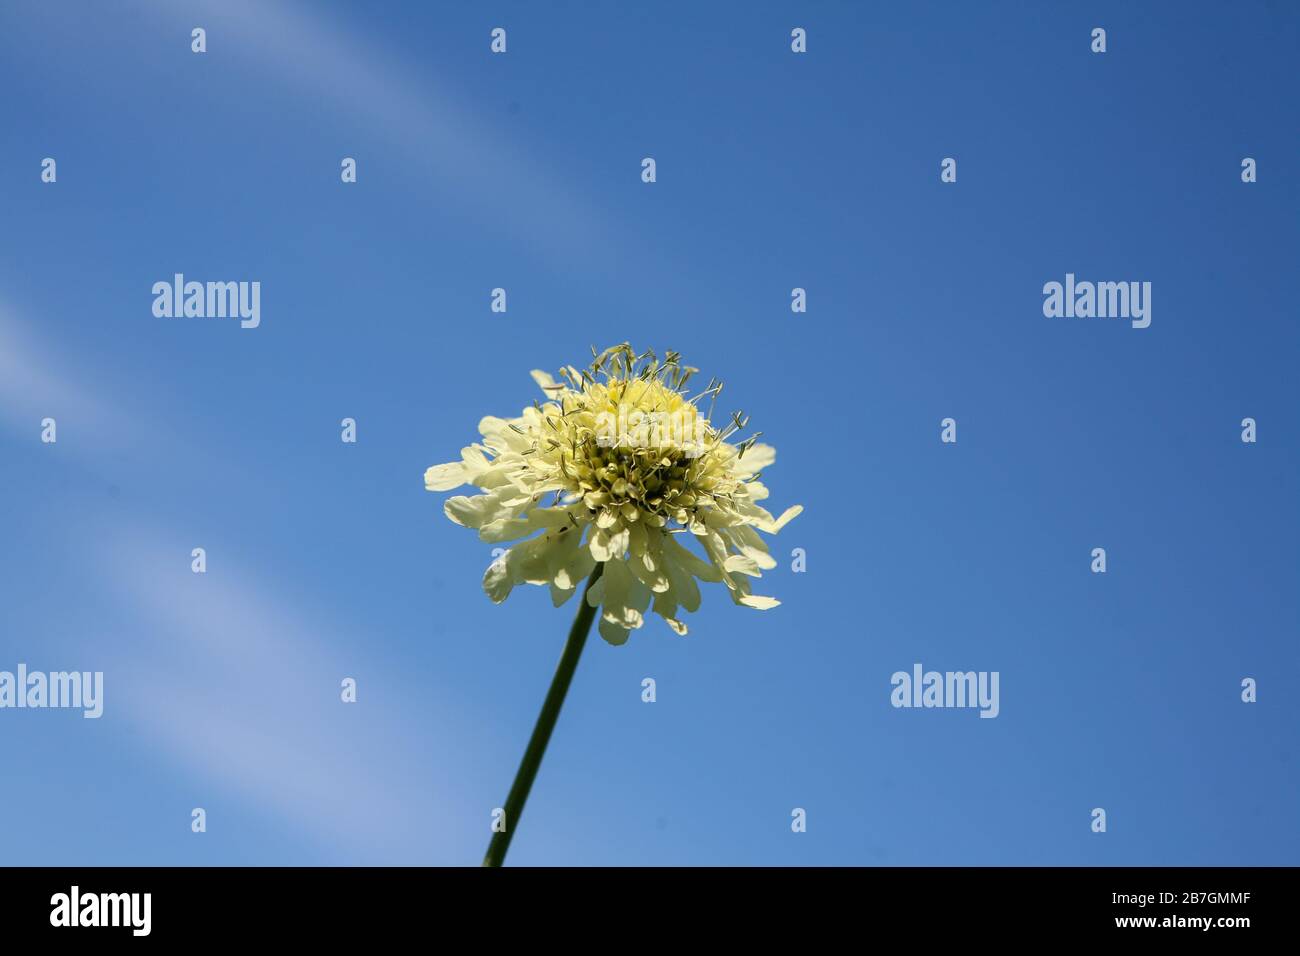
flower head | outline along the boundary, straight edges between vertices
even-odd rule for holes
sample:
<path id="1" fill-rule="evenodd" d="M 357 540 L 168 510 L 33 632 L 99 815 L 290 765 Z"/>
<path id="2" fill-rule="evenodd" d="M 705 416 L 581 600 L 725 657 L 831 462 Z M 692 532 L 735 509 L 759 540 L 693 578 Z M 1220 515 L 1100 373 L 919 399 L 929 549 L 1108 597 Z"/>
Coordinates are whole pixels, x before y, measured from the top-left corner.
<path id="1" fill-rule="evenodd" d="M 685 388 L 694 372 L 672 351 L 661 361 L 651 351 L 639 356 L 625 343 L 597 354 L 588 369 L 561 369 L 562 383 L 540 370 L 531 374 L 546 396 L 513 420 L 487 416 L 478 423 L 482 441 L 462 449 L 462 461 L 430 467 L 424 475 L 427 490 L 444 491 L 469 483 L 483 493 L 449 498 L 443 508 L 452 522 L 476 529 L 484 542 L 519 541 L 487 569 L 482 585 L 494 603 L 502 603 L 517 583 L 548 585 L 556 607 L 565 602 L 600 562 L 604 571 L 586 594 L 591 607 L 601 608 L 599 631 L 608 642 L 621 645 L 651 607 L 679 635 L 687 632 L 679 612 L 699 609 L 698 581 L 724 583 L 736 603 L 760 609 L 775 607 L 779 601 L 751 593 L 749 579 L 776 565 L 758 532 L 775 533 L 803 510 L 795 505 L 776 518 L 758 504 L 769 495 L 758 479 L 761 470 L 775 461 L 775 450 L 751 437 L 734 445 L 727 440 L 748 423 L 740 414 L 719 430 L 697 406 L 702 398 L 715 399 L 722 386 L 714 382 L 690 399 Z M 698 540 L 702 556 L 682 542 Z"/>

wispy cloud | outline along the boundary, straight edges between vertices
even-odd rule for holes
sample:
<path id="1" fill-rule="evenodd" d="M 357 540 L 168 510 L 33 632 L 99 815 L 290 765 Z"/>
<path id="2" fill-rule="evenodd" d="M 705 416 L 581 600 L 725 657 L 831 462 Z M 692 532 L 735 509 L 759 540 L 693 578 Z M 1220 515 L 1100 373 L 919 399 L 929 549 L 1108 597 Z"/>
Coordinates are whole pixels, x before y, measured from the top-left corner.
<path id="1" fill-rule="evenodd" d="M 112 645 L 106 657 L 102 635 L 81 635 L 58 642 L 67 645 L 86 640 L 82 658 L 106 661 L 108 716 L 126 715 L 145 749 L 196 782 L 197 791 L 237 797 L 318 845 L 354 862 L 454 862 L 462 858 L 431 833 L 427 821 L 455 815 L 458 798 L 442 781 L 458 778 L 473 763 L 452 733 L 430 735 L 428 727 L 456 728 L 457 722 L 403 675 L 387 672 L 331 621 L 328 607 L 307 607 L 266 586 L 250 568 L 223 567 L 220 572 L 194 576 L 174 539 L 143 513 L 124 513 L 116 506 L 97 515 L 81 515 L 63 543 L 69 561 L 85 561 L 85 579 L 102 591 L 103 604 L 115 609 Z M 0 308 L 0 423 L 36 443 L 41 417 L 48 414 L 76 427 L 78 440 L 59 443 L 76 450 L 80 467 L 99 475 L 107 451 L 136 434 L 157 442 L 169 429 L 156 408 L 137 414 L 79 382 L 77 373 L 58 366 L 55 350 Z M 232 468 L 188 441 L 169 444 L 168 466 L 179 475 L 199 468 Z M 357 677 L 368 700 L 347 706 L 338 697 L 343 676 Z M 408 700 L 423 728 L 415 735 L 400 717 Z"/>
<path id="2" fill-rule="evenodd" d="M 10 309 L 0 303 L 0 421 L 17 433 L 38 441 L 43 417 L 53 417 L 58 421 L 75 422 L 79 433 L 85 440 L 82 447 L 89 451 L 102 451 L 112 434 L 114 442 L 128 441 L 135 432 L 129 417 L 120 414 L 99 398 L 90 394 L 70 368 L 61 368 L 52 347 L 24 329 Z"/>
<path id="3" fill-rule="evenodd" d="M 226 569 L 220 574 L 191 575 L 165 538 L 120 527 L 96 536 L 105 547 L 94 559 L 104 585 L 124 612 L 135 636 L 115 646 L 112 674 L 113 710 L 127 715 L 142 736 L 215 793 L 229 791 L 357 862 L 387 862 L 437 850 L 412 838 L 429 819 L 447 818 L 456 798 L 435 784 L 433 767 L 464 766 L 451 739 L 433 740 L 421 732 L 422 750 L 413 747 L 414 734 L 397 718 L 404 680 L 355 655 L 320 617 L 290 604 L 245 575 Z M 363 699 L 355 705 L 340 702 L 340 681 L 345 675 L 359 678 Z M 420 694 L 409 695 L 430 710 L 420 717 L 436 727 L 440 718 Z M 366 758 L 382 752 L 381 762 Z"/>
<path id="4" fill-rule="evenodd" d="M 180 7 L 166 0 L 151 0 L 154 13 L 171 24 L 182 38 L 200 17 L 208 31 L 210 44 L 221 44 L 222 57 L 236 61 L 240 70 L 266 75 L 297 88 L 294 94 L 320 98 L 346 113 L 367 142 L 387 143 L 398 149 L 421 183 L 429 184 L 441 203 L 458 205 L 485 222 L 506 224 L 511 235 L 525 240 L 537 256 L 572 263 L 578 256 L 589 266 L 604 259 L 619 234 L 586 195 L 574 191 L 568 178 L 549 175 L 537 157 L 527 155 L 518 139 L 480 119 L 385 48 L 376 48 L 329 19 L 322 9 L 281 2 L 200 2 Z"/>

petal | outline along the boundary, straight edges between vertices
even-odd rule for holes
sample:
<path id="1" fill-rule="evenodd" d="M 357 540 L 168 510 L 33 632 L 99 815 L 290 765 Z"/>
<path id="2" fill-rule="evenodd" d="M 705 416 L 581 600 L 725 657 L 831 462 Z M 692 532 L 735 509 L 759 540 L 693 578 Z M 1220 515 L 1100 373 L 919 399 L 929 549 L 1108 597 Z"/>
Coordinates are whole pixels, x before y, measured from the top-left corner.
<path id="1" fill-rule="evenodd" d="M 678 535 L 665 535 L 663 540 L 664 552 L 665 557 L 691 575 L 704 581 L 716 582 L 721 580 L 721 575 L 717 570 L 677 541 Z"/>
<path id="2" fill-rule="evenodd" d="M 571 513 L 568 508 L 558 507 L 554 508 L 533 508 L 520 517 L 510 517 L 509 512 L 503 517 L 498 518 L 480 528 L 480 540 L 491 543 L 514 540 L 528 535 L 540 529 L 573 530 Z M 508 507 L 513 503 L 509 501 L 503 503 L 503 507 Z M 530 497 L 524 501 L 531 501 Z"/>
<path id="3" fill-rule="evenodd" d="M 454 462 L 429 467 L 426 471 L 424 477 L 426 490 L 433 491 L 446 491 L 467 483 L 469 478 L 464 462 Z"/>
<path id="4" fill-rule="evenodd" d="M 635 629 L 643 625 L 643 613 L 650 600 L 650 591 L 631 574 L 626 562 L 618 560 L 606 563 L 602 579 L 605 583 L 602 606 L 602 618 L 623 628 Z"/>
<path id="5" fill-rule="evenodd" d="M 680 635 L 685 635 L 687 631 L 687 626 L 677 618 L 677 605 L 671 591 L 655 595 L 653 603 L 653 609 L 668 625 L 673 631 Z"/>
<path id="6" fill-rule="evenodd" d="M 732 472 L 738 475 L 748 475 L 755 474 L 774 464 L 776 457 L 776 449 L 772 446 L 761 443 L 755 443 L 740 457 L 732 464 Z"/>
<path id="7" fill-rule="evenodd" d="M 608 643 L 616 646 L 625 644 L 628 640 L 629 630 L 614 624 L 602 617 L 598 624 L 598 629 L 601 636 Z"/>
<path id="8" fill-rule="evenodd" d="M 550 592 L 554 607 L 560 607 L 576 593 L 576 588 L 563 589 L 552 583 L 550 586 Z"/>
<path id="9" fill-rule="evenodd" d="M 591 554 L 594 559 L 601 562 L 621 561 L 628 547 L 629 537 L 628 531 L 620 527 L 616 532 L 609 529 L 596 528 L 592 533 L 589 544 Z"/>
<path id="10" fill-rule="evenodd" d="M 501 504 L 499 496 L 495 492 L 471 496 L 455 496 L 444 502 L 444 511 L 449 519 L 460 525 L 477 529 L 501 516 Z"/>
<path id="11" fill-rule="evenodd" d="M 482 584 L 485 592 L 494 604 L 500 604 L 509 596 L 514 584 L 509 566 L 509 551 L 489 565 L 484 575 Z"/>
<path id="12" fill-rule="evenodd" d="M 672 594 L 684 609 L 693 613 L 699 610 L 701 598 L 700 592 L 694 575 L 675 564 L 669 564 L 668 569 L 672 583 Z"/>
<path id="13" fill-rule="evenodd" d="M 554 399 L 566 389 L 563 384 L 557 383 L 553 376 L 546 372 L 541 370 L 532 370 L 530 374 L 534 381 L 550 399 Z"/>
<path id="14" fill-rule="evenodd" d="M 740 573 L 752 577 L 761 577 L 761 572 L 756 561 L 748 556 L 741 554 L 730 554 L 725 558 L 724 569 L 729 573 Z"/>
<path id="15" fill-rule="evenodd" d="M 790 521 L 803 512 L 803 505 L 795 505 L 786 509 L 779 518 L 776 519 L 771 533 L 777 533 Z"/>

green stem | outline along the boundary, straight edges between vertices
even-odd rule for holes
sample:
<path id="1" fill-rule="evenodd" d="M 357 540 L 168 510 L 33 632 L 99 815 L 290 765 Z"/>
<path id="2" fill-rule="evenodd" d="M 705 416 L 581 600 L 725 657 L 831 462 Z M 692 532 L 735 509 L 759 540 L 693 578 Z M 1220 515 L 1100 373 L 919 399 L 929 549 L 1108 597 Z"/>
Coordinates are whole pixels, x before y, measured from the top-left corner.
<path id="1" fill-rule="evenodd" d="M 569 633 L 555 674 L 506 801 L 503 820 L 504 828 L 493 833 L 483 866 L 501 866 L 539 768 L 587 638 L 597 609 L 589 605 L 586 599 L 587 593 L 601 575 L 604 563 L 597 563 L 581 595 L 578 611 Z"/>

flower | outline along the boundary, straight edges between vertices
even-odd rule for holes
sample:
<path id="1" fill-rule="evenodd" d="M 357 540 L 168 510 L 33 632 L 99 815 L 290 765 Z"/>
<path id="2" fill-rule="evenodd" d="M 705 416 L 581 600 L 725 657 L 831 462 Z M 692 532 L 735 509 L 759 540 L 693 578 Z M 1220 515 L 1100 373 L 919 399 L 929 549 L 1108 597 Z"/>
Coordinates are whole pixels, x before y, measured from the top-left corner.
<path id="1" fill-rule="evenodd" d="M 769 494 L 757 478 L 775 460 L 775 449 L 751 437 L 735 445 L 726 440 L 748 424 L 738 413 L 724 429 L 715 428 L 695 405 L 705 395 L 715 400 L 723 385 L 714 382 L 692 399 L 685 396 L 686 383 L 696 370 L 682 365 L 678 354 L 670 351 L 662 362 L 651 352 L 638 356 L 626 342 L 597 354 L 588 369 L 563 368 L 563 384 L 541 370 L 531 374 L 547 398 L 511 420 L 488 416 L 478 424 L 483 440 L 463 449 L 461 461 L 429 467 L 424 476 L 427 491 L 445 491 L 469 483 L 483 493 L 449 498 L 443 508 L 452 522 L 478 530 L 482 542 L 519 541 L 486 569 L 482 585 L 493 603 L 503 602 L 517 583 L 548 585 L 555 605 L 563 605 L 599 562 L 604 571 L 587 592 L 587 603 L 600 610 L 599 632 L 610 644 L 624 644 L 630 631 L 642 627 L 648 607 L 679 634 L 687 633 L 680 611 L 696 612 L 701 599 L 697 581 L 724 583 L 736 603 L 763 610 L 779 605 L 776 599 L 751 593 L 749 579 L 776 565 L 758 531 L 774 534 L 803 510 L 793 505 L 777 518 L 759 505 Z M 699 542 L 703 557 L 680 542 L 690 537 Z"/>

